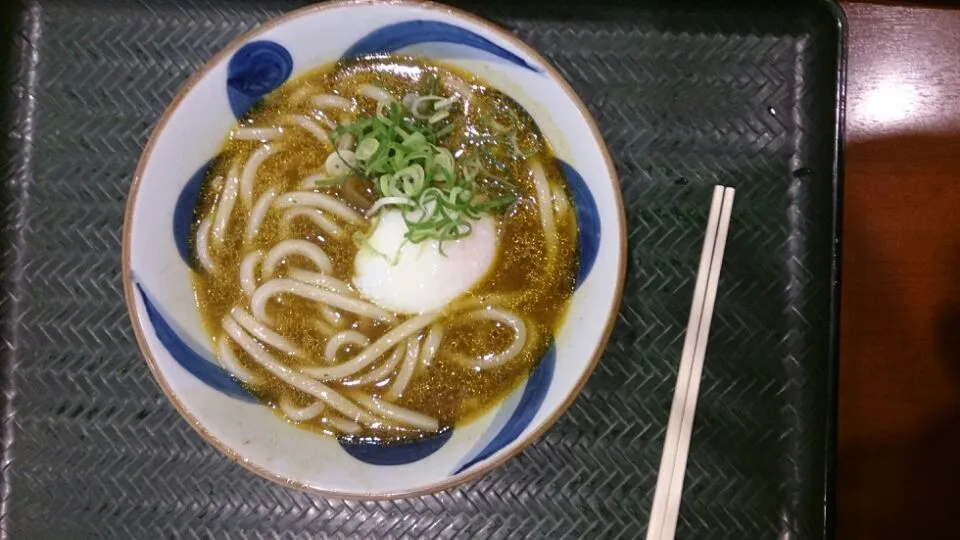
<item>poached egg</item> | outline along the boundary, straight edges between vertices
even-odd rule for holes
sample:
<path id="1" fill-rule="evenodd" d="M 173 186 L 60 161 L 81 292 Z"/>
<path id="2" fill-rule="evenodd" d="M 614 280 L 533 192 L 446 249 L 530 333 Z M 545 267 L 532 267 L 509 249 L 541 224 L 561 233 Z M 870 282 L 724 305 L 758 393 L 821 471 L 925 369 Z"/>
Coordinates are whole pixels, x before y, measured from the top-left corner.
<path id="1" fill-rule="evenodd" d="M 480 281 L 490 269 L 496 255 L 497 239 L 497 225 L 494 219 L 485 215 L 472 223 L 472 232 L 464 238 L 443 241 L 443 253 L 440 252 L 440 240 L 429 239 L 416 244 L 406 241 L 407 226 L 400 211 L 388 210 L 382 212 L 366 242 L 359 250 L 355 259 L 353 283 L 364 296 L 381 307 L 397 313 L 418 314 L 441 309 Z"/>

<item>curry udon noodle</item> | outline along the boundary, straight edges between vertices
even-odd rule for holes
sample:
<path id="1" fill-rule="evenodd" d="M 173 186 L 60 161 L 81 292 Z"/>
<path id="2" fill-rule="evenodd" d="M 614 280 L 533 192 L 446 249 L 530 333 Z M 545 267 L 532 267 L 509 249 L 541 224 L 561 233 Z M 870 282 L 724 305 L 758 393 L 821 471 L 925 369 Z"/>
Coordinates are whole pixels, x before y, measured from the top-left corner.
<path id="1" fill-rule="evenodd" d="M 293 423 L 321 432 L 375 443 L 400 441 L 431 435 L 482 414 L 518 386 L 544 354 L 567 309 L 576 272 L 577 226 L 568 189 L 556 166 L 551 150 L 529 115 L 513 100 L 469 75 L 412 57 L 382 56 L 343 62 L 302 75 L 269 95 L 237 124 L 205 179 L 196 210 L 194 237 L 196 299 L 221 365 L 260 399 Z"/>

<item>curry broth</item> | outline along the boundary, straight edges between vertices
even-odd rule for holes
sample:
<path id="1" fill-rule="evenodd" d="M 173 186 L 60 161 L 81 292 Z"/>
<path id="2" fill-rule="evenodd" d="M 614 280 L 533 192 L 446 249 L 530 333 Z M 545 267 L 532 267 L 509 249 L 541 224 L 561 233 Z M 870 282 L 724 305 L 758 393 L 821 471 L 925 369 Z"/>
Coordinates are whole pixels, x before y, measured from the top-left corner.
<path id="1" fill-rule="evenodd" d="M 372 83 L 398 96 L 436 84 L 440 75 L 449 73 L 471 84 L 475 90 L 465 111 L 461 103 L 454 105 L 455 130 L 440 142 L 459 156 L 474 152 L 487 168 L 494 168 L 516 186 L 518 200 L 503 214 L 494 216 L 498 223 L 498 250 L 491 270 L 466 296 L 480 301 L 495 294 L 502 299 L 498 305 L 515 312 L 527 322 L 528 341 L 520 355 L 500 367 L 477 372 L 455 361 L 457 354 L 471 357 L 503 350 L 510 344 L 513 332 L 490 321 L 462 321 L 455 315 L 442 315 L 438 321 L 445 329 L 442 345 L 430 366 L 421 365 L 397 404 L 438 419 L 442 427 L 467 422 L 504 398 L 528 376 L 561 323 L 572 292 L 576 263 L 576 221 L 572 209 L 557 213 L 558 247 L 555 268 L 546 268 L 545 242 L 533 185 L 523 161 L 534 154 L 542 161 L 551 188 L 570 195 L 554 163 L 553 155 L 530 117 L 514 102 L 475 78 L 412 58 L 392 56 L 363 59 L 317 69 L 290 81 L 267 97 L 239 123 L 244 126 L 272 126 L 286 114 L 302 114 L 315 118 L 316 110 L 308 96 L 327 92 L 352 97 L 357 84 Z M 369 222 L 355 228 L 343 223 L 346 233 L 341 239 L 330 237 L 308 220 L 295 221 L 284 231 L 277 211 L 269 213 L 254 244 L 245 246 L 240 234 L 230 234 L 218 252 L 217 275 L 194 271 L 194 286 L 203 321 L 215 344 L 222 338 L 221 322 L 233 306 L 248 304 L 237 277 L 241 258 L 253 248 L 266 253 L 274 243 L 286 238 L 305 238 L 320 245 L 333 262 L 335 278 L 352 281 L 354 259 L 359 249 L 351 235 L 357 231 L 365 233 L 373 226 Z M 261 164 L 255 184 L 254 200 L 272 185 L 281 193 L 299 190 L 302 180 L 322 169 L 328 153 L 314 136 L 291 126 L 280 143 L 282 150 Z M 277 359 L 294 367 L 321 364 L 325 342 L 332 329 L 319 316 L 319 306 L 293 296 L 279 296 L 269 306 L 277 331 L 306 351 L 303 363 L 277 354 Z M 195 226 L 215 207 L 218 187 L 234 162 L 243 163 L 263 142 L 228 140 L 207 175 L 196 207 Z M 262 400 L 274 406 L 282 394 L 302 407 L 314 399 L 281 383 L 235 348 L 243 364 L 265 382 L 249 389 Z M 337 187 L 317 188 L 342 200 L 362 214 L 376 199 L 369 181 L 357 178 Z M 491 145 L 478 144 L 491 125 L 509 128 L 513 156 L 496 145 L 488 156 L 476 151 L 480 148 L 488 150 Z M 360 330 L 374 342 L 390 328 L 386 324 L 363 321 L 345 314 L 351 328 Z M 399 436 L 366 428 L 357 436 L 391 441 Z M 375 113 L 374 101 L 358 97 L 358 115 Z M 243 229 L 247 218 L 236 207 L 232 216 L 234 231 Z M 286 263 L 312 271 L 312 264 L 293 255 Z M 341 350 L 338 360 L 345 360 L 357 352 L 349 346 Z M 314 420 L 299 424 L 322 432 L 326 428 Z M 345 114 L 331 118 L 338 123 L 354 121 L 355 116 Z M 349 389 L 336 382 L 325 383 L 349 396 Z M 364 387 L 376 396 L 387 388 Z M 386 355 L 364 371 L 376 368 Z"/>

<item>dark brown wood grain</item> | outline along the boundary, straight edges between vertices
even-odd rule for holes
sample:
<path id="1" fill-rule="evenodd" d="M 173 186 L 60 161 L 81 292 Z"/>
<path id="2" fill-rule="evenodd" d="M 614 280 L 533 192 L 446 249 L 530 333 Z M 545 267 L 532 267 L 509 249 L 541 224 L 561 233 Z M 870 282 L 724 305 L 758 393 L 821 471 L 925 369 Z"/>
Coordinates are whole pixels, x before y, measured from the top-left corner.
<path id="1" fill-rule="evenodd" d="M 837 539 L 916 538 L 960 538 L 960 10 L 954 8 L 844 3 L 849 23 L 849 50 L 840 371 Z"/>

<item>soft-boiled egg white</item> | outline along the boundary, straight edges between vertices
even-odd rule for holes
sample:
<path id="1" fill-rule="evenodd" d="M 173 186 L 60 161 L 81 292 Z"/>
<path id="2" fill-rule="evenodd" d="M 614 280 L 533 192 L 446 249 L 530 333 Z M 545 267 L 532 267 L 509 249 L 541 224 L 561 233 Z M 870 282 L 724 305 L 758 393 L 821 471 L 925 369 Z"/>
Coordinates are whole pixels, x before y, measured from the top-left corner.
<path id="1" fill-rule="evenodd" d="M 472 223 L 472 232 L 464 238 L 444 241 L 440 252 L 440 241 L 430 239 L 417 244 L 405 241 L 407 227 L 400 211 L 393 210 L 383 212 L 364 246 L 359 249 L 355 262 L 353 282 L 363 295 L 383 308 L 400 313 L 416 314 L 440 309 L 475 285 L 489 270 L 495 258 L 497 241 L 497 225 L 493 218 L 486 216 Z"/>

